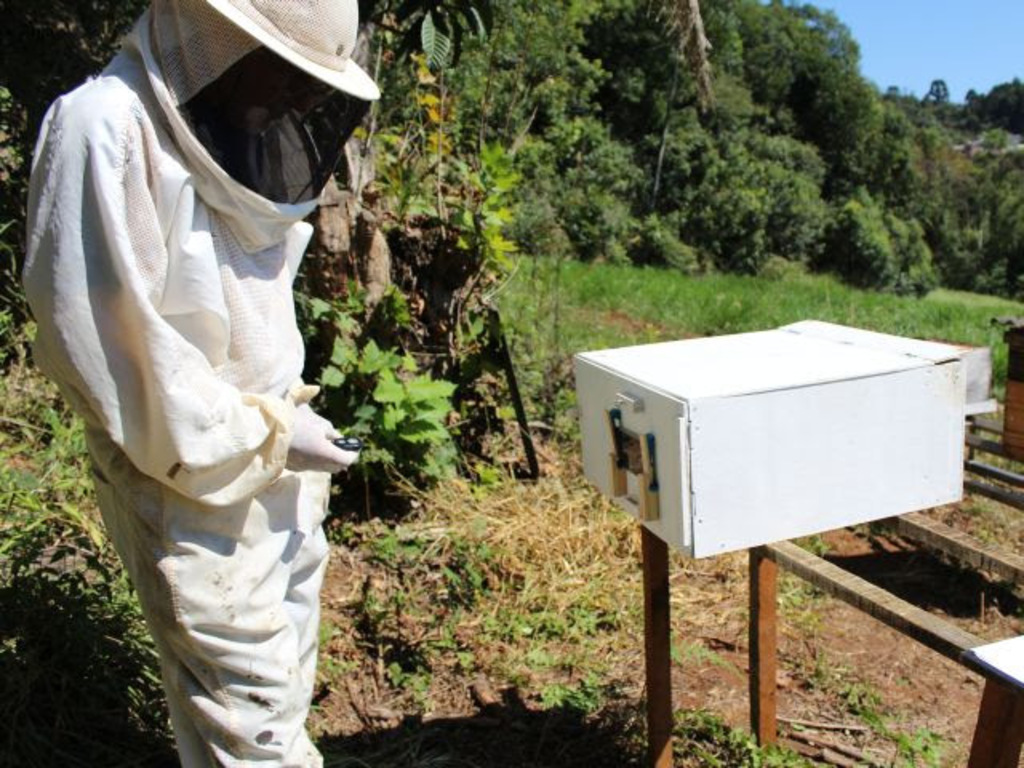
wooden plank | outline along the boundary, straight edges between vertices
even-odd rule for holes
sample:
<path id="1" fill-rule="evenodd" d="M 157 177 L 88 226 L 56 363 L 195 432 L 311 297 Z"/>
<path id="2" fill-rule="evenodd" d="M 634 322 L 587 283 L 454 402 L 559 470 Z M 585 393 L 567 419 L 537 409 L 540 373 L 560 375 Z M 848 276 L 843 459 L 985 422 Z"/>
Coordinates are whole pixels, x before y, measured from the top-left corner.
<path id="1" fill-rule="evenodd" d="M 777 728 L 777 564 L 767 556 L 763 548 L 759 547 L 749 550 L 749 586 L 750 606 L 749 629 L 749 655 L 750 663 L 749 686 L 751 729 L 761 746 L 778 743 Z"/>
<path id="2" fill-rule="evenodd" d="M 966 383 L 966 396 L 965 401 L 968 409 L 975 407 L 981 408 L 980 412 L 989 412 L 993 409 L 988 403 L 992 396 L 992 350 L 987 347 L 964 347 L 957 344 Z"/>
<path id="3" fill-rule="evenodd" d="M 986 682 L 972 745 L 968 768 L 1017 768 L 1024 743 L 1024 696 L 997 680 L 989 678 Z"/>
<path id="4" fill-rule="evenodd" d="M 1003 455 L 1008 458 L 1017 461 L 1024 461 L 1024 433 L 1008 432 L 1003 434 L 1002 442 L 1004 449 Z"/>
<path id="5" fill-rule="evenodd" d="M 963 652 L 984 643 L 985 641 L 906 602 L 886 591 L 788 542 L 765 546 L 766 553 L 779 565 L 827 592 L 952 660 L 959 662 Z"/>
<path id="6" fill-rule="evenodd" d="M 978 461 L 969 460 L 964 463 L 965 470 L 981 476 L 990 479 L 1020 488 L 1024 488 L 1024 475 L 1013 471 L 989 465 Z"/>
<path id="7" fill-rule="evenodd" d="M 1002 438 L 1006 453 L 1010 458 L 1024 459 L 1024 383 L 1020 380 L 1014 380 L 1013 376 L 1009 376 L 1006 385 L 1006 391 L 1004 415 L 1004 430 Z M 1016 360 L 1010 363 L 1011 372 L 1015 366 L 1019 369 L 1024 358 L 1016 353 Z"/>
<path id="8" fill-rule="evenodd" d="M 1024 495 L 1013 492 L 1000 487 L 970 479 L 965 479 L 964 484 L 965 490 L 984 496 L 1021 510 L 1024 510 Z"/>
<path id="9" fill-rule="evenodd" d="M 891 520 L 898 533 L 934 551 L 940 552 L 973 569 L 987 572 L 1002 580 L 1024 585 L 1024 558 L 980 541 L 969 535 L 919 513 L 911 513 Z"/>
<path id="10" fill-rule="evenodd" d="M 650 768 L 672 768 L 672 737 L 673 715 L 671 686 L 670 625 L 668 548 L 667 543 L 650 532 L 645 526 L 641 526 L 644 591 L 645 639 L 648 740 L 648 764 Z"/>
<path id="11" fill-rule="evenodd" d="M 1024 378 L 1020 379 L 1015 379 L 1012 377 L 1008 377 L 1006 387 L 1004 408 L 1008 410 L 1024 410 Z M 1019 366 L 1019 372 L 1024 376 L 1024 366 Z"/>
<path id="12" fill-rule="evenodd" d="M 1003 457 L 1008 457 L 1003 445 L 1000 443 L 984 439 L 975 435 L 968 433 L 965 437 L 965 441 L 968 446 L 986 453 Z"/>
<path id="13" fill-rule="evenodd" d="M 1000 420 L 974 416 L 968 423 L 968 427 L 997 434 L 1002 434 L 1003 430 L 1003 424 Z"/>

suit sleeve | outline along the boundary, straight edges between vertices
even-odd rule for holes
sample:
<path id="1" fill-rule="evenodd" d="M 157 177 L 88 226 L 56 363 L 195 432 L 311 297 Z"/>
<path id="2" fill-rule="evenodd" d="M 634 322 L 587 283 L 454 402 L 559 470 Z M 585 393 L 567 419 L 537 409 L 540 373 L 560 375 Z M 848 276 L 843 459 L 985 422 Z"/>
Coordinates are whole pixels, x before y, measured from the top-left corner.
<path id="1" fill-rule="evenodd" d="M 137 106 L 88 119 L 59 102 L 51 110 L 36 153 L 29 207 L 29 252 L 25 272 L 26 293 L 38 326 L 35 358 L 90 424 L 101 427 L 140 471 L 186 496 L 214 506 L 233 504 L 254 496 L 275 480 L 284 468 L 293 428 L 295 405 L 310 398 L 310 388 L 296 389 L 283 398 L 242 392 L 218 378 L 204 354 L 159 316 L 154 304 L 166 273 L 167 257 L 156 207 L 161 203 L 145 191 L 152 188 L 153 163 L 147 154 Z"/>

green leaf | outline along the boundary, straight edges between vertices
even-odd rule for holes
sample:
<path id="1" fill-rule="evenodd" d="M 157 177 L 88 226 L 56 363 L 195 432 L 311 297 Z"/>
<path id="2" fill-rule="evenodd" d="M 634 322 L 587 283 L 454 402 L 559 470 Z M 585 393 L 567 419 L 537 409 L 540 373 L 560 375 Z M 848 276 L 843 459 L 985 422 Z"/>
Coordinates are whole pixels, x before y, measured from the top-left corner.
<path id="1" fill-rule="evenodd" d="M 364 465 L 374 463 L 393 465 L 395 462 L 395 458 L 394 454 L 386 449 L 371 445 L 362 451 L 359 464 Z"/>
<path id="2" fill-rule="evenodd" d="M 455 391 L 456 385 L 448 381 L 431 379 L 421 375 L 407 384 L 408 398 L 413 402 L 423 402 L 435 400 L 448 402 Z"/>
<path id="3" fill-rule="evenodd" d="M 377 385 L 373 394 L 373 399 L 377 402 L 382 404 L 395 403 L 400 403 L 406 399 L 405 387 L 397 379 L 392 372 L 388 370 L 382 371 Z"/>
<path id="4" fill-rule="evenodd" d="M 309 300 L 313 320 L 318 320 L 331 311 L 332 307 L 326 300 L 314 297 Z"/>
<path id="5" fill-rule="evenodd" d="M 482 39 L 487 37 L 488 31 L 488 27 L 483 17 L 478 9 L 473 5 L 466 3 L 463 4 L 462 13 L 465 18 L 472 33 Z"/>
<path id="6" fill-rule="evenodd" d="M 362 358 L 359 363 L 358 368 L 359 372 L 369 374 L 378 373 L 386 369 L 392 369 L 398 366 L 401 359 L 398 355 L 391 351 L 382 351 L 372 339 L 362 351 Z"/>
<path id="7" fill-rule="evenodd" d="M 405 420 L 407 414 L 399 405 L 391 405 L 386 408 L 383 414 L 382 421 L 382 428 L 387 432 L 393 432 L 397 431 L 400 424 Z"/>
<path id="8" fill-rule="evenodd" d="M 320 377 L 320 385 L 325 388 L 339 388 L 344 384 L 346 377 L 338 368 L 333 365 L 328 365 L 323 370 Z"/>
<path id="9" fill-rule="evenodd" d="M 413 444 L 440 443 L 449 439 L 448 433 L 438 422 L 430 420 L 418 419 L 404 425 L 399 437 L 403 441 Z"/>
<path id="10" fill-rule="evenodd" d="M 351 343 L 341 338 L 336 338 L 334 343 L 330 359 L 331 363 L 341 369 L 345 369 L 350 367 L 354 360 L 354 351 Z"/>
<path id="11" fill-rule="evenodd" d="M 439 69 L 444 67 L 448 61 L 452 50 L 452 40 L 442 29 L 442 25 L 433 10 L 424 16 L 421 29 L 421 44 L 428 61 L 428 65 L 434 69 Z"/>
<path id="12" fill-rule="evenodd" d="M 358 423 L 356 424 L 365 425 L 371 424 L 379 410 L 377 407 L 371 404 L 364 404 L 355 411 L 353 415 Z"/>

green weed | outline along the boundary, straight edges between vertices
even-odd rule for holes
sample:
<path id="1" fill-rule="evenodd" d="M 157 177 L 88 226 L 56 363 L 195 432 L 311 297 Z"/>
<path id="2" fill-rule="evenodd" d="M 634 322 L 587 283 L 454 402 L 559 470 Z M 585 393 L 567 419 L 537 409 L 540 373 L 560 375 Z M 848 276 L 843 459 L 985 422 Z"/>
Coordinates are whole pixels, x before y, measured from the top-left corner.
<path id="1" fill-rule="evenodd" d="M 761 748 L 749 733 L 728 727 L 719 717 L 704 711 L 689 711 L 676 713 L 674 752 L 676 765 L 691 768 L 809 768 L 810 763 L 797 754 L 784 748 L 772 747 Z"/>
<path id="2" fill-rule="evenodd" d="M 892 742 L 896 749 L 896 761 L 893 768 L 916 768 L 921 765 L 933 768 L 940 766 L 944 749 L 944 739 L 928 729 L 921 729 L 909 734 L 900 732 L 894 714 L 888 711 L 881 696 L 874 687 L 862 681 L 848 679 L 849 669 L 832 665 L 824 653 L 819 652 L 815 658 L 814 668 L 809 682 L 817 689 L 835 694 L 849 713 L 865 724 L 877 735 Z"/>
<path id="3" fill-rule="evenodd" d="M 860 682 L 852 682 L 844 685 L 840 691 L 840 697 L 843 701 L 848 711 L 877 732 L 882 733 L 887 732 L 881 697 L 872 687 Z"/>
<path id="4" fill-rule="evenodd" d="M 601 709 L 604 704 L 605 696 L 602 685 L 595 675 L 589 675 L 578 683 L 570 685 L 557 683 L 546 686 L 541 693 L 541 703 L 546 708 L 563 708 L 572 709 L 584 714 L 591 714 Z"/>
<path id="5" fill-rule="evenodd" d="M 699 642 L 689 642 L 680 647 L 673 645 L 670 652 L 673 661 L 678 664 L 689 662 L 700 665 L 709 664 L 742 676 L 741 671 L 731 662 L 726 659 L 720 654 Z"/>
<path id="6" fill-rule="evenodd" d="M 923 765 L 927 768 L 939 768 L 942 764 L 942 759 L 944 752 L 944 739 L 937 734 L 927 729 L 919 729 L 912 734 L 893 734 L 897 747 L 898 768 L 916 768 Z"/>

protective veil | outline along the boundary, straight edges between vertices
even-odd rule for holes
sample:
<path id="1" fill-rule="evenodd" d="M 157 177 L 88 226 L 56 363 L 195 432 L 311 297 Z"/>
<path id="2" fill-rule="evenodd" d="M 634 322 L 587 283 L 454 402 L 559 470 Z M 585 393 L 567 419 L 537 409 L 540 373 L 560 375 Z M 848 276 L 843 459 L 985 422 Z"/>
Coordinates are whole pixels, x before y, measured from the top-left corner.
<path id="1" fill-rule="evenodd" d="M 38 327 L 35 358 L 84 419 L 103 520 L 134 582 L 161 656 L 162 673 L 182 763 L 186 766 L 318 766 L 322 763 L 304 728 L 315 673 L 319 592 L 328 550 L 321 528 L 329 493 L 329 474 L 288 469 L 296 420 L 317 390 L 300 382 L 304 351 L 294 314 L 292 282 L 312 229 L 304 220 L 316 203 L 288 204 L 266 198 L 231 177 L 196 136 L 183 106 L 262 43 L 214 7 L 227 0 L 156 0 L 104 74 L 55 102 L 46 118 L 35 154 L 29 205 L 29 252 L 23 280 Z M 375 87 L 364 74 L 348 72 L 355 94 L 374 99 Z M 266 7 L 318 8 L 316 0 L 284 4 L 261 0 Z M 348 58 L 339 46 L 329 54 Z"/>
<path id="2" fill-rule="evenodd" d="M 343 153 L 343 141 L 362 120 L 370 103 L 335 90 L 282 60 L 269 49 L 259 48 L 244 57 L 223 75 L 184 105 L 184 111 L 197 137 L 218 164 L 235 180 L 264 197 L 276 202 L 299 203 L 315 198 L 331 176 Z"/>

